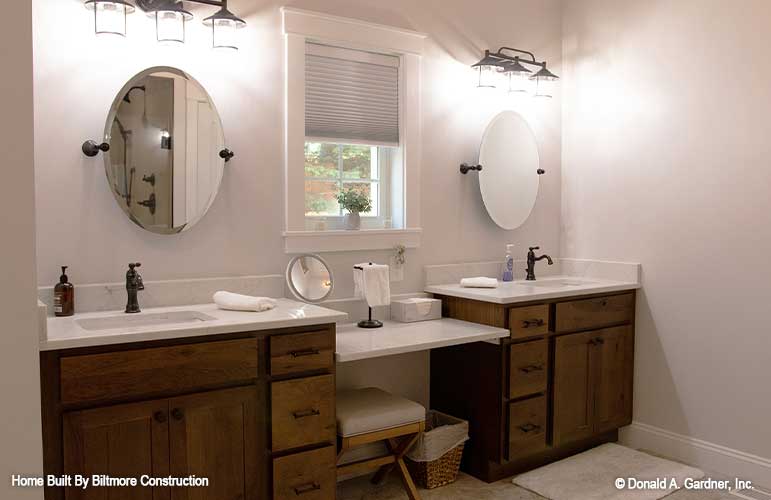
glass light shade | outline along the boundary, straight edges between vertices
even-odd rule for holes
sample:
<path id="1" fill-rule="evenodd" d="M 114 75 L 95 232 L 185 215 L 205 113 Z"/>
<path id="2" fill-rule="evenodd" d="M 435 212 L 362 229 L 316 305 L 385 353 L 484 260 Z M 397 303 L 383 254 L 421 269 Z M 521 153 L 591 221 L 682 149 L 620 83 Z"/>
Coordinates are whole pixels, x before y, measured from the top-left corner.
<path id="1" fill-rule="evenodd" d="M 177 11 L 158 11 L 154 13 L 156 24 L 157 41 L 163 43 L 185 43 L 185 23 L 186 21 L 184 13 Z"/>
<path id="2" fill-rule="evenodd" d="M 95 33 L 99 35 L 107 34 L 125 36 L 126 34 L 126 15 L 135 11 L 134 6 L 127 2 L 123 1 L 90 0 L 85 3 L 87 9 L 94 11 Z"/>
<path id="3" fill-rule="evenodd" d="M 532 87 L 532 83 L 528 77 L 528 73 L 508 72 L 507 73 L 509 80 L 509 87 L 508 91 L 511 93 L 527 93 L 531 91 Z"/>
<path id="4" fill-rule="evenodd" d="M 237 23 L 228 19 L 217 19 L 219 20 L 214 20 L 212 28 L 213 44 L 213 48 L 218 49 L 225 49 L 238 50 L 237 37 Z"/>
<path id="5" fill-rule="evenodd" d="M 485 65 L 477 66 L 478 76 L 478 81 L 477 88 L 496 88 L 499 77 L 499 72 L 497 66 Z"/>
<path id="6" fill-rule="evenodd" d="M 548 98 L 552 98 L 555 92 L 556 84 L 556 79 L 552 78 L 544 77 L 539 77 L 534 79 L 536 87 L 534 93 L 534 97 Z"/>

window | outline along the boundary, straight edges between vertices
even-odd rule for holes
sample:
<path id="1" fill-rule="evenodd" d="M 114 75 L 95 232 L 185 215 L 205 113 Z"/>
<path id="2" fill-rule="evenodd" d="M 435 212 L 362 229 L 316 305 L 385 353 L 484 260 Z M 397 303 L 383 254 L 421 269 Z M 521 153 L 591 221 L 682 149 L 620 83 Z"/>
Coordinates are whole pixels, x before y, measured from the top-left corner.
<path id="1" fill-rule="evenodd" d="M 286 229 L 284 233 L 287 252 L 387 249 L 399 243 L 413 249 L 420 243 L 420 164 L 421 152 L 420 129 L 420 61 L 425 35 L 407 30 L 323 14 L 282 7 L 286 62 L 285 85 L 286 94 L 285 147 Z M 337 194 L 347 188 L 360 190 L 372 200 L 372 209 L 362 216 L 362 231 L 344 231 L 344 212 L 337 203 Z"/>
<path id="2" fill-rule="evenodd" d="M 372 210 L 361 214 L 364 228 L 389 228 L 393 225 L 389 192 L 399 193 L 404 189 L 391 178 L 391 158 L 399 154 L 399 58 L 392 56 L 311 43 L 306 43 L 305 84 L 305 206 L 306 230 L 340 229 L 345 211 L 338 205 L 337 194 L 352 189 L 366 195 L 372 203 Z"/>

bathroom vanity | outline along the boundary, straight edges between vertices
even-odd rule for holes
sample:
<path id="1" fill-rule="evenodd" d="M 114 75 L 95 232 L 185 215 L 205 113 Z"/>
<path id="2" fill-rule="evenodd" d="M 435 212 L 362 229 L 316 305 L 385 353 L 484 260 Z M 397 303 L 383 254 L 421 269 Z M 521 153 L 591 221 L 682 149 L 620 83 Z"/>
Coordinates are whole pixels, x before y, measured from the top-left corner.
<path id="1" fill-rule="evenodd" d="M 436 349 L 431 352 L 431 408 L 469 420 L 471 438 L 464 452 L 463 469 L 480 479 L 490 482 L 561 459 L 603 443 L 617 440 L 619 428 L 632 422 L 635 299 L 637 284 L 596 281 L 589 287 L 558 278 L 531 282 L 507 283 L 496 289 L 464 289 L 456 285 L 430 286 L 425 289 L 443 300 L 443 316 L 509 329 L 509 337 L 497 342 L 480 342 L 464 346 Z"/>
<path id="2" fill-rule="evenodd" d="M 335 322 L 345 320 L 346 314 L 282 299 L 275 310 L 257 314 L 217 310 L 213 305 L 196 306 L 194 313 L 212 318 L 178 324 L 125 326 L 111 331 L 85 330 L 80 325 L 103 327 L 127 318 L 175 318 L 186 308 L 168 308 L 140 316 L 118 316 L 94 312 L 67 319 L 49 318 L 49 340 L 42 345 L 41 364 L 45 474 L 108 474 L 114 477 L 171 477 L 209 477 L 209 488 L 140 488 L 132 490 L 131 499 L 212 499 L 241 498 L 251 500 L 298 498 L 326 499 L 335 497 Z M 46 500 L 105 498 L 105 492 L 118 493 L 120 489 L 46 488 Z"/>

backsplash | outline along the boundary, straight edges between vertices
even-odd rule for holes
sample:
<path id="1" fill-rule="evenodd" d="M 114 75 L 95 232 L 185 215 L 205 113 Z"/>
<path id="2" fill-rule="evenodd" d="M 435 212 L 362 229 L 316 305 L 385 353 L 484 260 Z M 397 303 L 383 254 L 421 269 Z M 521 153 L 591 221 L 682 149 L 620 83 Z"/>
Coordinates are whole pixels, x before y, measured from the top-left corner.
<path id="1" fill-rule="evenodd" d="M 142 308 L 146 308 L 211 303 L 213 294 L 217 291 L 226 290 L 231 292 L 257 296 L 278 297 L 285 297 L 285 284 L 283 275 L 266 275 L 264 276 L 252 276 L 158 281 L 144 281 L 145 289 L 139 293 L 139 303 Z M 75 285 L 75 312 L 91 312 L 117 310 L 125 308 L 127 298 L 125 283 L 108 283 L 102 284 Z M 52 316 L 53 294 L 53 287 L 39 287 L 39 300 L 47 306 L 48 314 Z"/>

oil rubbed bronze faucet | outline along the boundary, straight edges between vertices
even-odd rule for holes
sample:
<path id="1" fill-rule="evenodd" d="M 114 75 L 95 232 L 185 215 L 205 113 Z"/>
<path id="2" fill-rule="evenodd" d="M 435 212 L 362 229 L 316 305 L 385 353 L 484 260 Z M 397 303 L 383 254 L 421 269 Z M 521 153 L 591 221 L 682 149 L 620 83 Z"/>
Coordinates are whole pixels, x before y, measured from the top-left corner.
<path id="1" fill-rule="evenodd" d="M 141 263 L 137 262 L 138 263 L 128 263 L 129 269 L 126 273 L 126 287 L 128 299 L 125 311 L 127 313 L 137 313 L 141 312 L 138 302 L 137 292 L 144 289 L 143 281 L 141 275 L 134 269 L 141 266 Z"/>
<path id="2" fill-rule="evenodd" d="M 553 265 L 553 261 L 551 257 L 545 254 L 538 257 L 535 256 L 534 251 L 541 249 L 537 246 L 535 247 L 529 247 L 529 251 L 527 257 L 527 273 L 526 280 L 531 281 L 535 281 L 536 279 L 534 271 L 535 267 L 535 262 L 539 261 L 543 259 L 547 259 L 548 265 Z"/>

